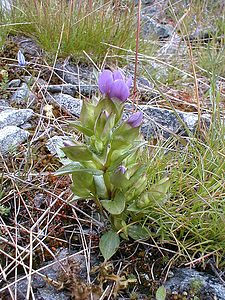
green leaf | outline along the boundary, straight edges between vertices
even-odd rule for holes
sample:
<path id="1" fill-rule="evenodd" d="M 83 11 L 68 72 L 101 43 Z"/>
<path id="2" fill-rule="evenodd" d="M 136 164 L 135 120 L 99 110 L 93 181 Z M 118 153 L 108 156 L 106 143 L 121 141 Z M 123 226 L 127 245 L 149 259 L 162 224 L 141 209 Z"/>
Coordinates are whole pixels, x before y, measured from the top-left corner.
<path id="1" fill-rule="evenodd" d="M 57 170 L 54 174 L 55 175 L 60 175 L 76 173 L 83 172 L 89 173 L 93 175 L 102 175 L 103 173 L 103 171 L 95 169 L 90 168 L 86 168 L 81 165 L 80 163 L 76 162 L 74 162 L 66 165 Z"/>
<path id="2" fill-rule="evenodd" d="M 74 194 L 80 197 L 90 197 L 91 194 L 95 194 L 95 189 L 93 175 L 84 171 L 80 171 L 79 173 L 73 173 L 72 176 L 73 183 L 72 190 Z"/>
<path id="3" fill-rule="evenodd" d="M 137 207 L 135 202 L 131 204 L 130 204 L 127 209 L 127 211 L 135 212 L 139 212 L 142 210 L 138 207 Z"/>
<path id="4" fill-rule="evenodd" d="M 92 131 L 93 131 L 94 127 L 95 119 L 96 121 L 95 114 L 95 106 L 92 102 L 88 101 L 83 101 L 80 117 L 79 119 L 82 125 L 85 125 L 85 127 Z"/>
<path id="5" fill-rule="evenodd" d="M 93 159 L 93 153 L 86 147 L 88 146 L 82 145 L 76 145 L 74 146 L 63 147 L 62 149 L 64 153 L 65 153 L 67 157 L 74 161 L 82 162 L 83 161 L 88 161 Z"/>
<path id="6" fill-rule="evenodd" d="M 156 295 L 156 300 L 165 300 L 166 298 L 166 288 L 164 286 L 160 286 L 157 290 Z"/>
<path id="7" fill-rule="evenodd" d="M 113 185 L 115 185 L 113 186 L 120 189 L 124 189 L 123 190 L 127 188 L 130 184 L 129 180 L 127 179 L 125 174 L 123 174 L 119 171 L 116 171 L 110 175 L 110 180 L 112 184 Z"/>
<path id="8" fill-rule="evenodd" d="M 128 226 L 128 234 L 132 239 L 137 240 L 142 239 L 146 239 L 150 237 L 150 232 L 147 228 L 143 226 L 138 224 L 136 224 Z"/>
<path id="9" fill-rule="evenodd" d="M 103 206 L 110 214 L 117 215 L 121 214 L 124 211 L 125 207 L 125 198 L 122 192 L 117 192 L 114 200 L 102 200 L 101 202 Z"/>
<path id="10" fill-rule="evenodd" d="M 81 169 L 82 167 L 82 165 L 78 162 L 74 162 L 70 163 L 58 169 L 54 174 L 55 175 L 59 175 L 70 174 L 76 171 Z"/>
<path id="11" fill-rule="evenodd" d="M 106 165 L 109 165 L 109 171 L 114 171 L 121 163 L 125 158 L 132 154 L 139 148 L 143 146 L 147 142 L 141 142 L 139 143 L 133 147 L 128 149 L 129 150 L 116 150 L 111 153 L 109 153 Z M 114 153 L 115 151 L 115 155 Z M 112 158 L 113 156 L 113 160 Z"/>
<path id="12" fill-rule="evenodd" d="M 157 182 L 156 184 L 152 185 L 148 191 L 149 191 L 149 199 L 153 201 L 158 203 L 159 204 L 163 204 L 167 198 L 167 193 L 170 186 L 170 182 L 169 178 L 163 178 L 163 179 Z"/>
<path id="13" fill-rule="evenodd" d="M 93 135 L 93 130 L 90 129 L 82 125 L 83 124 L 79 121 L 75 121 L 68 123 L 73 127 L 74 127 L 80 132 L 87 136 L 89 136 L 89 137 Z"/>
<path id="14" fill-rule="evenodd" d="M 99 247 L 102 254 L 105 260 L 107 260 L 111 258 L 116 252 L 118 249 L 120 244 L 120 240 L 119 236 L 116 232 L 112 231 L 110 231 L 105 233 L 104 233 L 100 240 Z"/>
<path id="15" fill-rule="evenodd" d="M 111 148 L 113 150 L 120 149 L 124 149 L 133 144 L 136 139 L 137 139 L 139 135 L 139 131 L 140 131 L 138 127 L 134 128 L 133 128 L 125 122 L 124 122 L 114 131 L 112 135 Z"/>
<path id="16" fill-rule="evenodd" d="M 104 179 L 103 175 L 99 175 L 101 176 L 94 176 L 94 181 L 97 195 L 99 196 L 97 197 L 103 198 L 107 198 L 108 196 L 108 194 Z"/>
<path id="17" fill-rule="evenodd" d="M 104 128 L 102 132 L 101 139 L 104 141 L 108 140 L 108 139 L 111 135 L 112 130 L 115 124 L 115 120 L 116 116 L 115 114 L 110 114 L 110 116 L 108 118 Z"/>
<path id="18" fill-rule="evenodd" d="M 68 158 L 75 162 L 85 162 L 90 161 L 94 162 L 97 168 L 101 168 L 102 167 L 102 163 L 100 161 L 94 153 L 90 151 L 86 145 L 77 145 L 73 146 L 70 146 L 62 148 L 63 152 L 65 153 Z"/>
<path id="19" fill-rule="evenodd" d="M 127 229 L 128 227 L 124 219 L 125 218 L 126 220 L 126 216 L 123 214 L 116 216 L 114 215 L 112 218 L 112 222 L 116 231 L 120 231 L 120 234 L 123 239 L 128 239 Z"/>

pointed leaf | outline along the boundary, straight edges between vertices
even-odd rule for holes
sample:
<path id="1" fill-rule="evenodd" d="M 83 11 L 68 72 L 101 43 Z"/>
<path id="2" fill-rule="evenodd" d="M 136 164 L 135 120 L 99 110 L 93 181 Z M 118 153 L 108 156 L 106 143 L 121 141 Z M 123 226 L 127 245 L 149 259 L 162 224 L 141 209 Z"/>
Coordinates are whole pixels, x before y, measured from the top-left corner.
<path id="1" fill-rule="evenodd" d="M 131 204 L 130 204 L 127 209 L 127 211 L 136 212 L 141 212 L 142 210 L 138 207 L 137 207 L 135 202 Z"/>
<path id="2" fill-rule="evenodd" d="M 145 227 L 138 224 L 136 224 L 128 226 L 128 234 L 132 239 L 137 240 L 142 239 L 146 239 L 150 237 L 150 231 Z"/>
<path id="3" fill-rule="evenodd" d="M 82 125 L 83 125 L 92 131 L 93 131 L 94 127 L 94 123 L 96 119 L 95 116 L 95 105 L 92 103 L 88 101 L 83 101 L 80 117 L 80 119 L 79 119 Z"/>
<path id="4" fill-rule="evenodd" d="M 76 145 L 74 146 L 63 147 L 62 149 L 64 153 L 65 153 L 67 157 L 74 161 L 78 161 L 79 162 L 92 160 L 93 156 L 92 152 L 86 147 L 88 146 L 82 145 Z"/>
<path id="5" fill-rule="evenodd" d="M 102 200 L 101 202 L 103 206 L 110 214 L 117 215 L 121 214 L 124 211 L 125 207 L 125 199 L 124 195 L 120 192 L 119 191 L 116 195 L 114 200 Z"/>
<path id="6" fill-rule="evenodd" d="M 83 198 L 87 198 L 95 194 L 95 187 L 93 181 L 93 175 L 84 171 L 83 172 L 81 171 L 82 172 L 72 174 L 73 185 L 72 186 L 72 190 L 75 195 Z"/>
<path id="7" fill-rule="evenodd" d="M 104 233 L 100 240 L 99 247 L 102 254 L 105 260 L 107 260 L 111 258 L 116 252 L 118 249 L 120 244 L 120 240 L 119 236 L 116 232 L 112 231 L 110 231 L 105 233 Z"/>
<path id="8" fill-rule="evenodd" d="M 156 295 L 156 300 L 165 300 L 166 298 L 166 288 L 164 286 L 160 286 L 157 290 Z"/>
<path id="9" fill-rule="evenodd" d="M 75 122 L 70 122 L 70 124 L 73 128 L 74 127 L 80 132 L 87 136 L 89 136 L 89 137 L 93 135 L 93 130 L 90 129 L 82 125 L 83 124 L 79 121 L 73 121 Z"/>
<path id="10" fill-rule="evenodd" d="M 167 199 L 168 198 L 168 194 L 167 193 L 170 186 L 170 182 L 169 178 L 164 178 L 158 182 L 150 187 L 149 192 L 149 200 L 156 202 L 159 204 L 163 204 Z"/>
<path id="11" fill-rule="evenodd" d="M 99 175 L 101 176 L 94 176 L 94 180 L 96 191 L 97 194 L 99 198 L 107 198 L 108 196 L 108 194 L 104 179 L 103 175 Z"/>
<path id="12" fill-rule="evenodd" d="M 58 169 L 54 174 L 55 175 L 59 175 L 70 174 L 77 171 L 78 169 L 79 171 L 82 167 L 82 165 L 78 162 L 74 162 L 67 164 L 64 166 Z"/>
<path id="13" fill-rule="evenodd" d="M 90 168 L 86 168 L 84 167 L 79 163 L 73 162 L 75 163 L 68 164 L 62 167 L 55 172 L 54 175 L 59 175 L 70 174 L 74 173 L 85 172 L 89 173 L 93 175 L 102 175 L 103 173 L 103 171 L 95 169 Z"/>

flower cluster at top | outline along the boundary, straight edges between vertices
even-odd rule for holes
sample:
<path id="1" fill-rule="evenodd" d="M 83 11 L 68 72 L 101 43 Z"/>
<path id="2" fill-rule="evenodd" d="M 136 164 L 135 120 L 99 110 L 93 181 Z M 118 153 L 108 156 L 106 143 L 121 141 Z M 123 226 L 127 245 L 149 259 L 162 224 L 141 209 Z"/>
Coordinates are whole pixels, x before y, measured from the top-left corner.
<path id="1" fill-rule="evenodd" d="M 130 89 L 132 83 L 132 79 L 130 78 L 126 81 L 124 76 L 121 71 L 117 70 L 113 72 L 109 70 L 103 70 L 105 71 L 101 72 L 99 77 L 98 84 L 101 93 L 109 97 L 110 99 L 115 98 L 121 101 L 122 102 L 126 101 L 130 94 L 129 88 Z"/>
<path id="2" fill-rule="evenodd" d="M 130 94 L 130 88 L 132 84 L 132 79 L 131 77 L 126 80 L 124 76 L 120 70 L 113 71 L 113 72 L 109 70 L 105 70 L 100 73 L 98 83 L 99 90 L 106 96 L 111 99 L 115 98 L 123 103 L 127 100 Z M 142 122 L 143 118 L 143 112 L 139 111 L 135 113 L 127 120 L 127 124 L 134 128 L 140 126 Z"/>

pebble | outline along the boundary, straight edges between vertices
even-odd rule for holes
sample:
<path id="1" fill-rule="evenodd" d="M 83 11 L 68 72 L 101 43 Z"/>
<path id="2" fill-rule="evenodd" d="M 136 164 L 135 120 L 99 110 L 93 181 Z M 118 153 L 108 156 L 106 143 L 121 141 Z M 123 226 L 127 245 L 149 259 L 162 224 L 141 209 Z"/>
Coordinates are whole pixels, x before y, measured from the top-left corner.
<path id="1" fill-rule="evenodd" d="M 0 129 L 4 128 L 6 126 L 13 125 L 17 126 L 21 125 L 25 123 L 32 117 L 34 113 L 32 109 L 14 109 L 10 108 L 12 109 L 7 109 L 0 113 Z"/>
<path id="2" fill-rule="evenodd" d="M 61 94 L 54 94 L 50 97 L 51 96 L 48 96 L 48 100 L 53 103 L 60 107 L 63 110 L 77 117 L 79 117 L 81 110 L 82 104 L 82 100 L 80 99 L 75 98 L 67 94 L 59 93 Z"/>
<path id="3" fill-rule="evenodd" d="M 12 103 L 15 103 L 20 105 L 23 104 L 27 104 L 35 100 L 36 97 L 35 96 L 30 90 L 27 84 L 26 83 L 22 83 L 21 87 L 17 89 L 10 99 Z"/>
<path id="4" fill-rule="evenodd" d="M 2 155 L 4 155 L 9 152 L 14 150 L 14 149 L 25 141 L 26 141 L 30 133 L 16 126 L 7 126 L 2 129 L 0 129 L 0 151 Z"/>

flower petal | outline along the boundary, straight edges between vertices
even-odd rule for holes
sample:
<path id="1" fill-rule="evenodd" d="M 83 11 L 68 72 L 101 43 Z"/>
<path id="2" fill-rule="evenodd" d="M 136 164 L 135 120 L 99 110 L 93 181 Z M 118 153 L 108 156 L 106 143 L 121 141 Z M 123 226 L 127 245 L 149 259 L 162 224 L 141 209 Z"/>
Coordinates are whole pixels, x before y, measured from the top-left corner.
<path id="1" fill-rule="evenodd" d="M 131 127 L 135 128 L 140 126 L 142 122 L 143 118 L 143 113 L 140 111 L 139 111 L 135 113 L 127 120 L 127 122 Z"/>
<path id="2" fill-rule="evenodd" d="M 20 51 L 22 50 L 19 50 L 17 54 L 17 58 L 19 66 L 23 67 L 26 66 L 26 62 L 24 54 Z"/>
<path id="3" fill-rule="evenodd" d="M 107 96 L 110 92 L 112 83 L 113 83 L 113 76 L 111 71 L 109 70 L 104 70 L 104 71 L 100 73 L 98 81 L 98 85 L 99 89 L 100 90 L 102 94 L 107 94 Z"/>
<path id="4" fill-rule="evenodd" d="M 121 165 L 120 165 L 117 170 L 119 172 L 123 174 L 125 174 L 127 169 L 126 168 L 125 166 Z"/>
<path id="5" fill-rule="evenodd" d="M 130 94 L 129 89 L 127 85 L 123 80 L 119 79 L 120 80 L 115 80 L 111 86 L 111 89 L 109 95 L 110 98 L 116 98 L 123 102 L 126 101 Z"/>
<path id="6" fill-rule="evenodd" d="M 117 70 L 113 72 L 113 77 L 114 81 L 117 80 L 122 79 L 120 80 L 125 80 L 123 73 L 119 70 Z"/>

